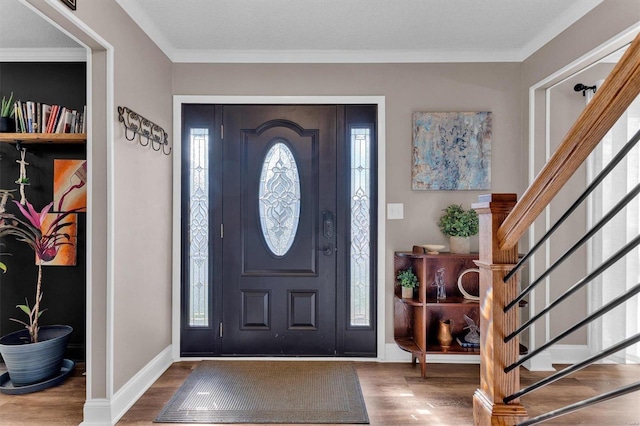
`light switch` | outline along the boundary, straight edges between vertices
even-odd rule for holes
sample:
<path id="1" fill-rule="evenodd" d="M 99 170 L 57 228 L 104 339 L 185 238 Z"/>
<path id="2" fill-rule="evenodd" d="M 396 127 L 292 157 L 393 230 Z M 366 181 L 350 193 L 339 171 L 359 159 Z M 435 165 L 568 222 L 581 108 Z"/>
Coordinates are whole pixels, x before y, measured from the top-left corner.
<path id="1" fill-rule="evenodd" d="M 404 219 L 403 207 L 403 203 L 388 203 L 387 206 L 387 219 L 390 220 Z"/>

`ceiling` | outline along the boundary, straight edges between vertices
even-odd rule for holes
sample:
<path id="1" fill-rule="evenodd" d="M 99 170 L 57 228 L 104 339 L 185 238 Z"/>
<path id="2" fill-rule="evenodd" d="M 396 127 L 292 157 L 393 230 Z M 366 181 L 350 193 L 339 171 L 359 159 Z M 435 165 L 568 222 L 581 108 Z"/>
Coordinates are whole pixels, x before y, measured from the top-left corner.
<path id="1" fill-rule="evenodd" d="M 522 61 L 600 3 L 602 0 L 180 0 L 115 0 L 174 62 L 461 62 Z M 69 49 L 79 47 L 76 43 L 33 12 L 19 0 L 0 0 L 0 51 L 8 49 Z M 93 0 L 77 0 L 79 10 L 86 3 Z"/>

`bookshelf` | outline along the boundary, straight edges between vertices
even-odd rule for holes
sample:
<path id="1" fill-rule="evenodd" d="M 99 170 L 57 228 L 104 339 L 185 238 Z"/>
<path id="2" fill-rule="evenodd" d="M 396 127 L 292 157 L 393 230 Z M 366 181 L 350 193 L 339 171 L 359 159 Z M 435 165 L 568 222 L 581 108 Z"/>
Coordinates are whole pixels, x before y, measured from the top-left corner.
<path id="1" fill-rule="evenodd" d="M 28 144 L 85 144 L 87 137 L 87 133 L 0 133 L 0 142 L 9 143 L 14 143 L 19 142 L 23 145 Z"/>
<path id="2" fill-rule="evenodd" d="M 414 246 L 411 252 L 398 251 L 394 253 L 394 277 L 402 270 L 412 267 L 421 283 L 411 299 L 402 298 L 400 286 L 396 279 L 394 286 L 394 340 L 400 348 L 412 354 L 412 363 L 420 362 L 422 378 L 426 378 L 426 355 L 480 355 L 480 347 L 464 347 L 461 343 L 467 332 L 463 316 L 467 315 L 480 325 L 480 308 L 479 301 L 464 298 L 457 285 L 457 281 L 462 272 L 468 269 L 477 268 L 475 262 L 478 258 L 478 253 L 464 254 L 453 254 L 445 252 L 435 255 L 424 253 L 422 246 Z M 449 347 L 441 347 L 437 338 L 439 320 L 451 320 L 451 330 L 454 340 Z M 445 268 L 446 299 L 436 300 L 436 289 L 433 284 L 436 271 L 441 267 Z M 473 294 L 479 293 L 479 274 L 471 274 L 468 280 L 467 286 Z M 520 354 L 524 355 L 529 351 L 524 345 L 520 344 Z M 520 301 L 519 307 L 527 306 L 527 301 Z"/>

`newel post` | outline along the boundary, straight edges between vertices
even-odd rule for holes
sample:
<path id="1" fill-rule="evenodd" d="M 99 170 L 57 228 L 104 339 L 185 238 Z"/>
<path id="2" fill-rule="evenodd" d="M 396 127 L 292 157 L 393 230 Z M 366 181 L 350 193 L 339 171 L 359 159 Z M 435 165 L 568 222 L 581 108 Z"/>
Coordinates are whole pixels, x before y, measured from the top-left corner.
<path id="1" fill-rule="evenodd" d="M 519 390 L 520 386 L 519 370 L 517 368 L 508 373 L 504 373 L 504 368 L 517 360 L 519 355 L 519 339 L 515 338 L 508 343 L 504 343 L 504 337 L 517 328 L 519 310 L 515 307 L 505 314 L 503 310 L 504 306 L 516 297 L 519 289 L 517 275 L 504 284 L 503 279 L 518 261 L 518 246 L 504 250 L 499 249 L 497 234 L 498 229 L 516 203 L 516 194 L 490 194 L 479 197 L 479 202 L 471 206 L 478 212 L 480 226 L 479 237 L 480 249 L 477 264 L 480 271 L 480 329 L 481 343 L 480 388 L 475 392 L 473 400 L 474 420 L 475 425 L 514 425 L 527 418 L 527 413 L 518 400 L 505 404 L 503 399 Z"/>

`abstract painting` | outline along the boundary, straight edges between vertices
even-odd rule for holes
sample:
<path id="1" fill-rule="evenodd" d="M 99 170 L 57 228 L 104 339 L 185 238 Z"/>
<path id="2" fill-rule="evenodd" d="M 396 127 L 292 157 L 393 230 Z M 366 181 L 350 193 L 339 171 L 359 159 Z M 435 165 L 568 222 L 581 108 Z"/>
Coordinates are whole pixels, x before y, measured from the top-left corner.
<path id="1" fill-rule="evenodd" d="M 80 208 L 86 208 L 87 161 L 75 159 L 54 159 L 54 184 L 53 188 L 54 194 L 54 211 L 63 212 Z"/>
<path id="2" fill-rule="evenodd" d="M 60 231 L 71 236 L 68 240 L 63 237 L 62 242 L 67 242 L 71 244 L 62 244 L 58 246 L 58 250 L 55 258 L 50 261 L 43 261 L 42 266 L 76 266 L 77 260 L 77 252 L 76 248 L 77 244 L 77 214 L 70 214 L 59 223 L 64 224 L 69 223 L 71 224 Z M 48 213 L 45 218 L 40 228 L 46 232 L 53 221 L 57 218 L 58 214 L 54 213 Z M 36 265 L 38 260 L 36 257 Z"/>
<path id="3" fill-rule="evenodd" d="M 491 154 L 492 112 L 415 112 L 413 116 L 413 153 L 412 190 L 489 190 L 491 186 Z"/>

